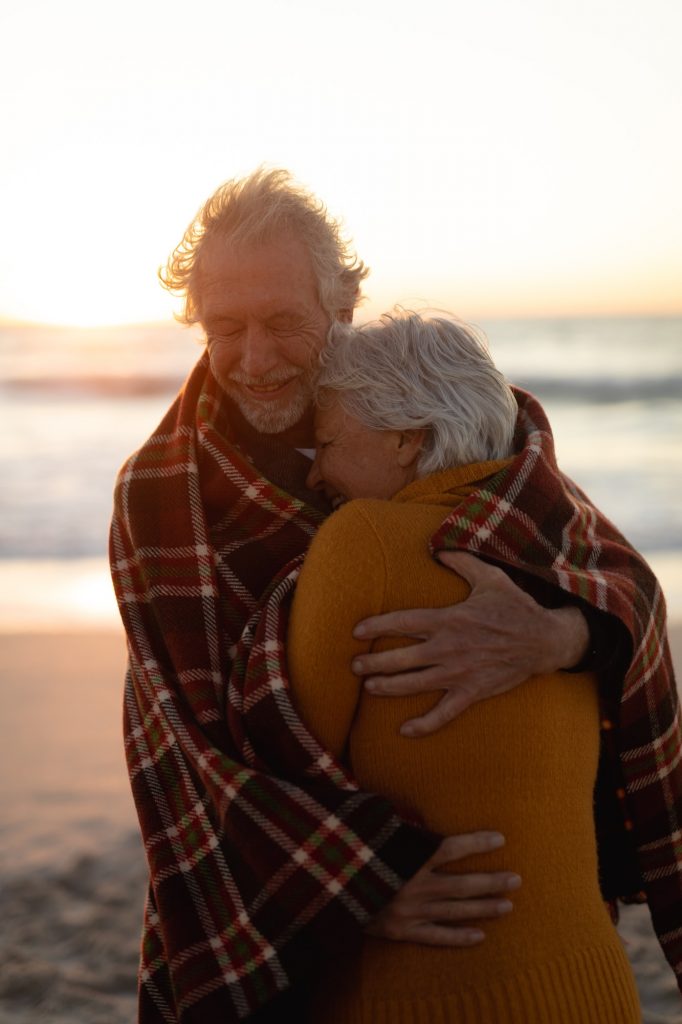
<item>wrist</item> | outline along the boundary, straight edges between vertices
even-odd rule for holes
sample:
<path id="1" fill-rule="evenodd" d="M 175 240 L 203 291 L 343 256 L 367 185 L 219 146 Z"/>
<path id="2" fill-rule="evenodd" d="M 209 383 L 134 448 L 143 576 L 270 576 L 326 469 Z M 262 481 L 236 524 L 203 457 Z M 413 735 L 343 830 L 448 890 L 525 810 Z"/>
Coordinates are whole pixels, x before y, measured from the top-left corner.
<path id="1" fill-rule="evenodd" d="M 592 648 L 590 630 L 586 617 L 577 606 L 566 606 L 552 611 L 553 616 L 557 625 L 556 644 L 554 648 L 555 662 L 553 669 L 577 672 L 587 670 L 595 654 Z"/>

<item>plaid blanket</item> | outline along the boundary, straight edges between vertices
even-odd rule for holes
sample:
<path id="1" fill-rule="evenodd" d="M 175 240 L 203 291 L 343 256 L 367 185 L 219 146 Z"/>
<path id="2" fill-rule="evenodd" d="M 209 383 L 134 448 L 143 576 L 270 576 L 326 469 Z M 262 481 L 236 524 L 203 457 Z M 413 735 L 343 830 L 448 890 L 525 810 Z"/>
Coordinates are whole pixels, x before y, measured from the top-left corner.
<path id="1" fill-rule="evenodd" d="M 122 469 L 117 484 L 111 535 L 112 574 L 130 649 L 125 702 L 126 755 L 150 869 L 140 970 L 140 1022 L 230 1020 L 247 1017 L 305 974 L 316 956 L 332 956 L 426 859 L 439 840 L 403 820 L 381 797 L 360 793 L 351 777 L 308 733 L 290 704 L 283 644 L 288 604 L 304 552 L 323 517 L 262 478 L 233 442 L 219 390 L 203 358 L 155 433 Z M 659 588 L 643 561 L 556 467 L 550 430 L 538 402 L 520 392 L 519 458 L 458 507 L 433 540 L 434 548 L 466 548 L 505 565 L 520 567 L 618 616 L 631 631 L 635 653 L 623 692 L 615 769 L 626 777 L 620 828 L 636 834 L 642 874 L 660 938 L 674 967 L 681 960 L 680 881 L 674 848 L 680 842 L 679 723 Z"/>
<path id="2" fill-rule="evenodd" d="M 436 848 L 440 839 L 401 819 L 384 798 L 360 792 L 348 772 L 323 749 L 298 719 L 289 695 L 284 644 L 288 604 L 304 553 L 323 516 L 265 481 L 232 443 L 220 392 L 203 359 L 155 433 L 123 467 L 117 483 L 110 541 L 112 576 L 128 640 L 129 659 L 124 712 L 127 763 L 150 870 L 139 978 L 140 1022 L 227 1022 L 245 1018 L 283 992 L 315 962 L 347 944 Z"/>
<path id="3" fill-rule="evenodd" d="M 432 550 L 464 549 L 509 568 L 529 573 L 587 602 L 591 607 L 616 616 L 627 629 L 632 643 L 632 657 L 625 678 L 603 679 L 602 763 L 596 797 L 596 816 L 602 888 L 606 896 L 637 899 L 633 884 L 642 885 L 662 948 L 682 987 L 682 742 L 679 704 L 666 632 L 665 605 L 660 586 L 646 563 L 574 483 L 558 471 L 550 425 L 537 399 L 517 389 L 519 409 L 515 450 L 520 453 L 513 462 L 456 507 L 431 541 Z"/>

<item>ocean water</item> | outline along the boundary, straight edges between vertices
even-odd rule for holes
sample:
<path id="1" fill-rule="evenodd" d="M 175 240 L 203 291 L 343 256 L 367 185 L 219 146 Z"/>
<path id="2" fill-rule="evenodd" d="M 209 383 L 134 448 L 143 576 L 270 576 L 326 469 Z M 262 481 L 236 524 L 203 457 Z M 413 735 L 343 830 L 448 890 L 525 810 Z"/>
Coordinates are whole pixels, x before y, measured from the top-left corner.
<path id="1" fill-rule="evenodd" d="M 153 430 L 201 350 L 198 335 L 172 324 L 92 330 L 24 326 L 0 328 L 0 561 L 0 629 L 114 623 L 116 619 L 105 562 L 112 489 L 117 469 L 125 458 Z M 560 464 L 649 559 L 663 580 L 671 613 L 682 616 L 682 318 L 654 318 L 497 320 L 483 323 L 494 359 L 512 381 L 535 392 L 542 400 L 553 424 Z"/>
<path id="2" fill-rule="evenodd" d="M 121 635 L 98 631 L 119 624 L 105 562 L 113 480 L 122 461 L 153 430 L 200 351 L 194 337 L 172 324 L 152 327 L 73 331 L 28 327 L 0 329 L 0 634 L 0 720 L 5 724 L 0 752 L 0 912 L 6 926 L 0 938 L 0 1021 L 117 1024 L 134 1018 L 136 961 L 145 871 L 123 759 L 119 705 L 126 652 Z M 650 560 L 664 584 L 672 617 L 682 617 L 682 323 L 682 319 L 497 321 L 484 324 L 494 358 L 511 380 L 539 394 L 552 420 L 561 463 Z M 637 974 L 645 1024 L 672 1024 L 679 1019 L 679 994 L 653 937 L 644 907 L 625 908 L 621 932 Z M 38 638 L 13 635 L 38 629 L 57 634 Z M 84 635 L 60 636 L 66 628 Z"/>

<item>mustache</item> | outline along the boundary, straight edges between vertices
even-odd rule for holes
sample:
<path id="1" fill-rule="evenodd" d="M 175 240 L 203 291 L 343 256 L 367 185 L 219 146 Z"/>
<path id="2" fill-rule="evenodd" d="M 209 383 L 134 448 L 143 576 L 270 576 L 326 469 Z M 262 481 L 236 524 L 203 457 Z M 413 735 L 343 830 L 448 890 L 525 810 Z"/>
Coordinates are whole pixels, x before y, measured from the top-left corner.
<path id="1" fill-rule="evenodd" d="M 234 383 L 247 386 L 260 386 L 281 385 L 297 377 L 301 376 L 301 373 L 286 374 L 276 373 L 268 374 L 259 377 L 253 378 L 238 371 L 229 374 L 229 380 Z"/>

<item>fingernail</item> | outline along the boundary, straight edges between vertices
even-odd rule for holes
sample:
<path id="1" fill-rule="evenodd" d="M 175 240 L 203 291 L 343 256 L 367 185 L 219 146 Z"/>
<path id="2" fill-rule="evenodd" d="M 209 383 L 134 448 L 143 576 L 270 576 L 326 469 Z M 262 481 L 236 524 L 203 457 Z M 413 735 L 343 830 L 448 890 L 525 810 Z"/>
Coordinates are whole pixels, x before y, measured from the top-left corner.
<path id="1" fill-rule="evenodd" d="M 373 693 L 377 688 L 375 680 L 371 679 L 367 679 L 364 683 L 365 689 Z M 355 669 L 353 670 L 356 672 L 359 670 Z M 357 673 L 360 674 L 362 673 Z"/>
<path id="2" fill-rule="evenodd" d="M 358 659 L 353 659 L 351 665 L 352 671 L 356 674 L 362 674 L 362 662 Z"/>
<path id="3" fill-rule="evenodd" d="M 511 890 L 515 890 L 521 887 L 522 881 L 521 877 L 517 875 L 512 875 L 509 879 L 506 888 Z"/>
<path id="4" fill-rule="evenodd" d="M 502 915 L 509 913 L 513 909 L 513 905 L 511 901 L 507 900 L 503 900 L 498 903 L 496 908 L 498 913 Z"/>
<path id="5" fill-rule="evenodd" d="M 467 938 L 472 944 L 480 942 L 484 940 L 485 936 L 483 932 L 478 930 L 470 930 L 467 934 Z"/>
<path id="6" fill-rule="evenodd" d="M 353 630 L 353 636 L 357 638 L 361 638 L 365 636 L 366 631 L 364 625 L 358 623 Z"/>
<path id="7" fill-rule="evenodd" d="M 505 838 L 502 834 L 496 833 L 492 833 L 489 838 L 489 845 L 491 849 L 496 849 L 501 847 L 505 845 Z"/>
<path id="8" fill-rule="evenodd" d="M 414 737 L 416 733 L 413 724 L 407 723 L 402 725 L 400 729 L 400 735 L 407 737 Z"/>

